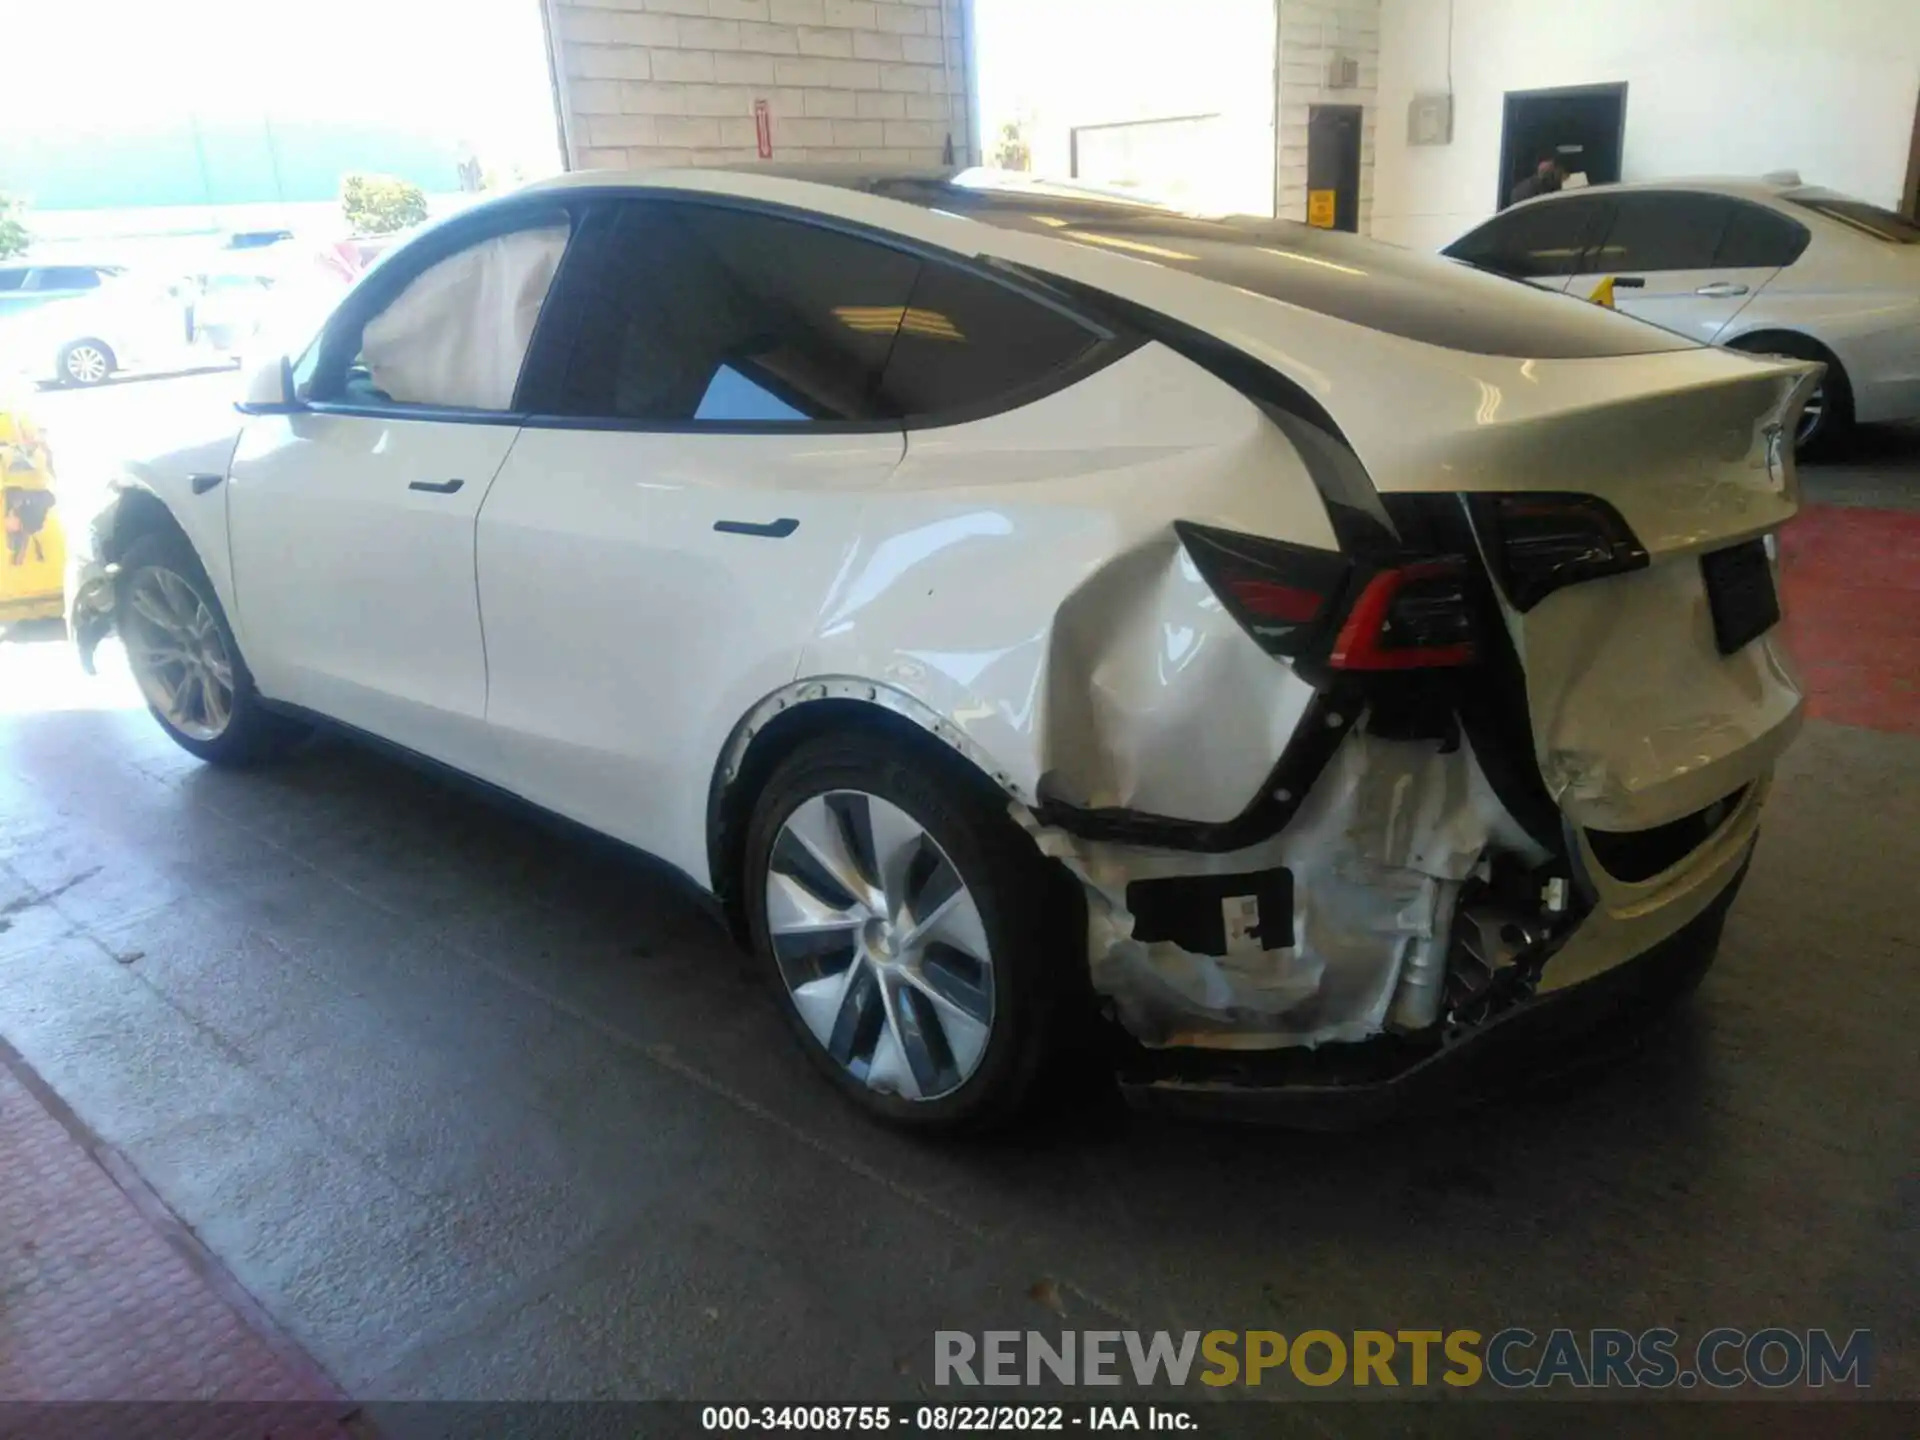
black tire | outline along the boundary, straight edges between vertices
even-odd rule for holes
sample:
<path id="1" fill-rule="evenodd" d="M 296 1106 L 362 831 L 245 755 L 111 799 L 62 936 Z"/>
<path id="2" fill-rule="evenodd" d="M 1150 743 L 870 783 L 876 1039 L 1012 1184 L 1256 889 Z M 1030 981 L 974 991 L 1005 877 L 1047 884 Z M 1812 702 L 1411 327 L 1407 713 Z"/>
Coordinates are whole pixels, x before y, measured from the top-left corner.
<path id="1" fill-rule="evenodd" d="M 57 358 L 57 379 L 62 386 L 91 387 L 105 383 L 117 369 L 117 359 L 111 347 L 104 341 L 89 337 L 70 342 L 62 347 Z"/>
<path id="2" fill-rule="evenodd" d="M 306 734 L 307 728 L 265 709 L 211 581 L 189 542 L 175 530 L 154 530 L 133 540 L 119 560 L 120 571 L 116 581 L 116 614 L 138 679 L 142 670 L 131 653 L 139 637 L 127 635 L 128 626 L 142 623 L 130 610 L 130 596 L 144 574 L 160 569 L 180 578 L 209 612 L 230 664 L 233 684 L 229 719 L 216 736 L 191 735 L 170 720 L 147 691 L 150 712 L 172 740 L 194 756 L 216 765 L 243 766 L 277 757 Z"/>
<path id="3" fill-rule="evenodd" d="M 1854 404 L 1849 380 L 1836 358 L 1819 343 L 1799 335 L 1773 333 L 1739 339 L 1731 347 L 1754 353 L 1776 355 L 1822 363 L 1827 367 L 1819 393 L 1820 407 L 1817 421 L 1796 431 L 1796 455 L 1799 459 L 1817 461 L 1838 458 L 1846 453 L 1854 431 Z"/>
<path id="4" fill-rule="evenodd" d="M 1006 812 L 1004 800 L 990 784 L 904 737 L 876 729 L 861 729 L 806 741 L 778 766 L 759 797 L 745 839 L 741 892 L 752 943 L 783 1013 L 810 1058 L 837 1087 L 869 1115 L 919 1133 L 980 1133 L 1001 1127 L 1022 1113 L 1051 1047 L 1074 970 L 1074 945 L 1084 945 L 1078 911 L 1064 887 L 1069 878 L 1042 855 Z M 937 844 L 975 901 L 991 953 L 994 1013 L 978 1066 L 958 1088 L 929 1100 L 876 1091 L 833 1057 L 801 1017 L 770 938 L 767 901 L 770 868 L 783 825 L 802 805 L 825 794 L 861 791 L 899 807 Z"/>

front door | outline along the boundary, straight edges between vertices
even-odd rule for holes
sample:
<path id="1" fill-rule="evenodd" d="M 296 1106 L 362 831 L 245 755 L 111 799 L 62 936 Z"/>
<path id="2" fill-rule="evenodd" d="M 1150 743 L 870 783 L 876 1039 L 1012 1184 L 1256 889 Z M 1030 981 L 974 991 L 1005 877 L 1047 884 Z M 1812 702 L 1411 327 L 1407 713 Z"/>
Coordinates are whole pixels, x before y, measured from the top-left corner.
<path id="1" fill-rule="evenodd" d="M 493 771 L 485 726 L 487 677 L 474 565 L 476 517 L 519 432 L 511 400 L 533 325 L 567 241 L 566 222 L 543 213 L 532 226 L 466 241 L 458 230 L 349 299 L 302 367 L 307 407 L 294 414 L 257 416 L 246 425 L 230 468 L 227 495 L 239 637 L 264 695 L 303 706 L 483 777 Z"/>
<path id="2" fill-rule="evenodd" d="M 228 484 L 229 524 L 242 647 L 264 695 L 300 705 L 462 768 L 476 768 L 485 706 L 485 665 L 473 569 L 474 518 L 518 431 L 514 424 L 316 412 L 249 420 L 235 455 Z"/>

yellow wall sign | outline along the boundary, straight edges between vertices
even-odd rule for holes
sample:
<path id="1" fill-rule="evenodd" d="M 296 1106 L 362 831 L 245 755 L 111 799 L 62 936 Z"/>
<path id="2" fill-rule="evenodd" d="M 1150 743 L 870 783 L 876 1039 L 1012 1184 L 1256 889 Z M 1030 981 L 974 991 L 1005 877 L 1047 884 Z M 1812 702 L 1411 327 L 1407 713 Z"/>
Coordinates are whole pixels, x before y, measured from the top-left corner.
<path id="1" fill-rule="evenodd" d="M 1335 227 L 1336 205 L 1336 191 L 1329 189 L 1318 189 L 1308 191 L 1307 223 L 1312 226 L 1331 229 Z"/>

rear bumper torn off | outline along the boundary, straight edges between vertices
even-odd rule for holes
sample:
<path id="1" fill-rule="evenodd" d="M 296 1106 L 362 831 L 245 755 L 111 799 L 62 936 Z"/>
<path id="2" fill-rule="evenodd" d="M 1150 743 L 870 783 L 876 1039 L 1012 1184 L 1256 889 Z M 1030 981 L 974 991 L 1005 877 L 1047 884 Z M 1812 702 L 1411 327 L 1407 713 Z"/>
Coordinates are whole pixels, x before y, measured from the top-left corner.
<path id="1" fill-rule="evenodd" d="M 1187 1116 L 1325 1129 L 1347 1128 L 1496 1097 L 1520 1079 L 1534 1083 L 1605 1054 L 1606 1043 L 1697 983 L 1713 959 L 1724 923 L 1745 875 L 1744 857 L 1732 880 L 1692 919 L 1639 954 L 1559 988 L 1545 988 L 1475 1028 L 1431 1044 L 1385 1034 L 1365 1044 L 1304 1051 L 1248 1053 L 1205 1050 L 1136 1050 L 1123 1062 L 1120 1081 L 1128 1099 L 1141 1108 Z"/>
<path id="2" fill-rule="evenodd" d="M 1057 859 L 1080 880 L 1087 904 L 1089 980 L 1128 1034 L 1145 1046 L 1244 1050 L 1306 1047 L 1375 1037 L 1390 1022 L 1429 1025 L 1437 1014 L 1456 900 L 1492 847 L 1539 863 L 1547 858 L 1508 815 L 1488 784 L 1469 746 L 1387 740 L 1356 729 L 1340 743 L 1283 829 L 1256 843 L 1224 854 L 1082 839 L 1016 805 L 1015 812 L 1042 852 Z"/>

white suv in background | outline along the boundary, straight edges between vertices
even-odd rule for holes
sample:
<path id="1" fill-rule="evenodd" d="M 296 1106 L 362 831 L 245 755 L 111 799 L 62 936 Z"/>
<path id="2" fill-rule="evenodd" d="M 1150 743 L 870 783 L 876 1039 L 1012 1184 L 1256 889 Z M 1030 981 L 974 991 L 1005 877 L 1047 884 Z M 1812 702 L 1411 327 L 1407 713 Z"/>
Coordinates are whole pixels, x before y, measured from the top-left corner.
<path id="1" fill-rule="evenodd" d="M 1514 206 L 1452 243 L 1443 253 L 1480 268 L 1585 298 L 1612 276 L 1616 309 L 1708 343 L 1825 362 L 1826 383 L 1809 401 L 1797 435 L 1802 453 L 1834 450 L 1854 423 L 1920 419 L 1920 225 L 1891 211 L 1784 176 L 1761 179 L 1708 179 L 1647 182 L 1565 191 Z"/>

